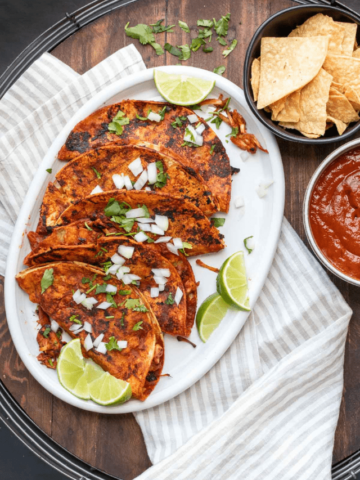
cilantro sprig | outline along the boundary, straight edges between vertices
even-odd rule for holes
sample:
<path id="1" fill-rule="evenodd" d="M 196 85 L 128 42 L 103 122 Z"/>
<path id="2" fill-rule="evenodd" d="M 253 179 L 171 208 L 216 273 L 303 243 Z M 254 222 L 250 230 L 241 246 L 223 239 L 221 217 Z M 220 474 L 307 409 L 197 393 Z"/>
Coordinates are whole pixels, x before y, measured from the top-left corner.
<path id="1" fill-rule="evenodd" d="M 125 115 L 125 113 L 120 110 L 119 110 L 112 120 L 113 121 L 108 124 L 108 128 L 109 132 L 114 133 L 120 136 L 123 132 L 123 125 L 128 125 L 130 121 Z"/>

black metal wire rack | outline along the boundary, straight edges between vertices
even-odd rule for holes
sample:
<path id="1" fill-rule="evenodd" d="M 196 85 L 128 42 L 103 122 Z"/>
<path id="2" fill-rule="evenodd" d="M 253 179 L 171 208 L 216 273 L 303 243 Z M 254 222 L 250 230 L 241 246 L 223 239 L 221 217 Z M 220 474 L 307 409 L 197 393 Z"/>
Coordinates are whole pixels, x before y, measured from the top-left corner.
<path id="1" fill-rule="evenodd" d="M 0 379 L 0 420 L 36 455 L 48 464 L 69 478 L 75 480 L 112 480 L 116 478 L 96 469 L 77 458 L 68 452 L 49 437 L 34 423 L 15 400 Z M 138 0 L 96 0 L 70 14 L 66 12 L 64 18 L 47 30 L 30 44 L 12 63 L 0 77 L 0 99 L 17 79 L 22 75 L 31 64 L 45 52 L 49 51 L 81 28 L 104 15 Z M 334 466 L 332 470 L 332 480 L 360 480 L 360 450 L 347 459 Z M 360 14 L 341 2 L 334 0 L 292 0 L 296 3 L 303 5 L 332 5 L 351 13 L 360 21 Z"/>

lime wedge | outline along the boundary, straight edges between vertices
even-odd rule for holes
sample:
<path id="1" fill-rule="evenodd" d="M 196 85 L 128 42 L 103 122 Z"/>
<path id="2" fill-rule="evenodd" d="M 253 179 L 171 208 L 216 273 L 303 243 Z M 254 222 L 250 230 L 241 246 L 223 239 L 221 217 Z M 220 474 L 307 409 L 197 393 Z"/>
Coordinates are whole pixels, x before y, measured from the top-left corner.
<path id="1" fill-rule="evenodd" d="M 130 399 L 132 392 L 130 384 L 122 380 L 120 380 L 114 377 L 107 372 L 103 372 L 103 374 L 89 384 L 89 388 L 90 398 L 95 402 L 101 405 L 108 406 L 123 403 Z"/>
<path id="2" fill-rule="evenodd" d="M 87 400 L 90 398 L 86 374 L 85 373 L 85 365 L 81 350 L 80 339 L 74 339 L 62 348 L 57 365 L 57 373 L 61 385 L 74 395 L 82 399 Z"/>
<path id="3" fill-rule="evenodd" d="M 86 376 L 87 380 L 88 385 L 89 384 L 96 380 L 100 377 L 105 373 L 103 369 L 99 366 L 95 364 L 91 363 L 87 363 L 85 369 Z"/>
<path id="4" fill-rule="evenodd" d="M 222 298 L 218 293 L 214 293 L 207 298 L 201 305 L 197 313 L 196 318 L 196 322 L 200 338 L 205 343 L 209 338 L 213 332 L 218 326 L 224 317 L 229 307 L 229 306 Z"/>
<path id="5" fill-rule="evenodd" d="M 169 74 L 159 70 L 154 70 L 154 79 L 157 89 L 164 99 L 173 104 L 180 105 L 193 105 L 197 104 L 206 98 L 215 86 L 215 80 L 205 80 L 181 74 L 182 75 Z"/>
<path id="6" fill-rule="evenodd" d="M 228 258 L 221 267 L 217 279 L 217 291 L 227 303 L 241 310 L 250 311 L 249 303 L 248 290 L 246 271 L 243 252 L 239 251 Z"/>

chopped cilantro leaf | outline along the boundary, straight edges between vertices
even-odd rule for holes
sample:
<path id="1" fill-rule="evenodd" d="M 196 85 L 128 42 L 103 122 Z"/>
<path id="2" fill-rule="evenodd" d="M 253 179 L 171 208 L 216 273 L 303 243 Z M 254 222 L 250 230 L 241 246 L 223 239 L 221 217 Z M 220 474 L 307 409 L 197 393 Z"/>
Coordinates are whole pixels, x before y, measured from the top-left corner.
<path id="1" fill-rule="evenodd" d="M 113 216 L 117 216 L 124 215 L 125 217 L 126 212 L 130 210 L 131 206 L 123 201 L 121 204 L 113 198 L 110 198 L 107 205 L 104 210 L 105 215 L 109 217 Z"/>
<path id="2" fill-rule="evenodd" d="M 166 173 L 164 173 L 164 167 L 162 162 L 161 161 L 157 161 L 156 164 L 156 166 L 159 171 L 159 172 L 157 175 L 157 180 L 155 184 L 154 183 L 154 187 L 158 188 L 162 188 L 166 185 L 168 177 L 169 178 L 170 178 L 168 174 Z"/>
<path id="3" fill-rule="evenodd" d="M 106 319 L 112 319 L 116 317 L 113 316 L 105 316 Z"/>
<path id="4" fill-rule="evenodd" d="M 234 39 L 228 48 L 223 51 L 222 54 L 225 58 L 234 50 L 237 44 L 238 43 L 236 39 Z"/>
<path id="5" fill-rule="evenodd" d="M 49 269 L 46 269 L 43 275 L 41 282 L 41 294 L 43 294 L 53 283 L 54 279 L 53 272 L 53 268 Z"/>
<path id="6" fill-rule="evenodd" d="M 224 39 L 221 37 L 217 37 L 217 39 L 220 45 L 225 46 L 227 46 L 227 44 L 225 40 L 226 39 Z"/>
<path id="7" fill-rule="evenodd" d="M 110 336 L 108 343 L 105 344 L 107 350 L 109 351 L 116 350 L 120 351 L 122 350 L 118 345 L 114 336 L 112 336 L 111 338 Z"/>
<path id="8" fill-rule="evenodd" d="M 124 326 L 125 311 L 124 313 L 123 311 L 122 317 L 120 319 L 120 325 L 123 326 Z"/>
<path id="9" fill-rule="evenodd" d="M 218 115 L 215 115 L 213 119 L 210 123 L 212 123 L 216 125 L 216 126 L 218 130 L 223 121 Z"/>
<path id="10" fill-rule="evenodd" d="M 136 116 L 139 120 L 143 121 L 147 121 L 148 120 L 148 116 L 146 117 L 139 116 L 137 113 Z M 150 110 L 149 110 L 148 114 L 152 111 Z"/>
<path id="11" fill-rule="evenodd" d="M 214 152 L 214 150 L 216 146 L 215 144 L 213 145 L 212 146 L 210 150 L 210 151 L 211 156 Z"/>
<path id="12" fill-rule="evenodd" d="M 193 41 L 192 42 L 190 46 L 190 49 L 195 52 L 203 45 L 205 45 L 206 42 L 203 39 L 199 38 L 195 38 L 191 40 Z"/>
<path id="13" fill-rule="evenodd" d="M 218 74 L 219 75 L 223 75 L 224 71 L 225 73 L 226 67 L 224 66 L 221 66 L 214 68 L 213 72 Z"/>
<path id="14" fill-rule="evenodd" d="M 93 166 L 92 168 L 95 173 L 97 178 L 100 179 L 101 179 L 101 175 Z"/>
<path id="15" fill-rule="evenodd" d="M 45 170 L 50 174 L 52 173 L 52 168 L 50 168 L 48 169 Z"/>
<path id="16" fill-rule="evenodd" d="M 192 142 L 195 142 L 195 138 L 193 134 L 189 128 L 187 126 L 185 130 L 185 135 L 189 136 Z"/>
<path id="17" fill-rule="evenodd" d="M 226 219 L 224 218 L 212 218 L 210 219 L 212 224 L 216 227 L 220 227 L 224 225 Z"/>
<path id="18" fill-rule="evenodd" d="M 166 42 L 164 47 L 166 51 L 167 51 L 171 54 L 175 56 L 180 57 L 182 56 L 182 53 L 180 49 Z"/>
<path id="19" fill-rule="evenodd" d="M 125 307 L 134 311 L 145 312 L 147 312 L 148 311 L 145 305 L 141 304 L 139 299 L 127 299 L 125 303 Z"/>
<path id="20" fill-rule="evenodd" d="M 106 281 L 111 279 L 112 278 L 111 275 L 107 275 L 103 277 L 103 280 Z"/>
<path id="21" fill-rule="evenodd" d="M 191 142 L 185 141 L 181 144 L 181 147 L 185 147 L 186 146 L 194 148 L 197 148 L 201 146 L 199 145 L 197 145 Z"/>
<path id="22" fill-rule="evenodd" d="M 60 328 L 56 333 L 57 338 L 60 339 L 62 334 L 62 332 Z"/>
<path id="23" fill-rule="evenodd" d="M 206 29 L 200 30 L 199 29 L 198 38 L 203 39 L 210 38 L 211 40 L 212 34 L 212 30 L 208 28 L 204 28 Z"/>
<path id="24" fill-rule="evenodd" d="M 145 218 L 150 218 L 150 214 L 148 209 L 146 205 L 142 204 L 144 205 L 138 205 L 138 207 L 143 209 L 145 213 Z"/>
<path id="25" fill-rule="evenodd" d="M 81 324 L 80 325 L 82 324 L 80 320 L 75 317 L 78 317 L 78 315 L 73 315 L 68 319 L 71 321 L 77 324 Z"/>
<path id="26" fill-rule="evenodd" d="M 91 282 L 91 280 L 89 278 L 83 277 L 81 281 L 82 284 L 86 284 Z"/>
<path id="27" fill-rule="evenodd" d="M 208 47 L 204 46 L 202 50 L 203 50 L 204 53 L 209 53 L 213 52 L 213 48 L 212 47 Z"/>
<path id="28" fill-rule="evenodd" d="M 87 222 L 85 222 L 85 226 L 89 231 L 93 231 L 93 229 L 92 229 L 88 226 Z"/>
<path id="29" fill-rule="evenodd" d="M 243 242 L 244 242 L 244 246 L 250 255 L 253 250 L 253 248 L 249 248 L 248 245 L 248 239 L 249 241 L 252 237 L 253 239 L 253 236 L 248 236 L 250 237 L 245 238 Z"/>
<path id="30" fill-rule="evenodd" d="M 132 330 L 134 331 L 138 331 L 138 330 L 142 329 L 141 325 L 143 322 L 144 321 L 140 321 L 134 325 Z"/>
<path id="31" fill-rule="evenodd" d="M 175 25 L 166 26 L 166 27 L 160 24 L 164 21 L 164 19 L 160 19 L 162 20 L 158 20 L 155 24 L 151 24 L 149 25 L 153 27 L 152 31 L 155 33 L 161 33 L 166 32 L 173 33 L 173 30 L 171 30 Z"/>
<path id="32" fill-rule="evenodd" d="M 86 290 L 86 295 L 92 291 L 96 288 L 97 288 L 98 285 L 97 284 L 92 286 L 91 287 L 87 292 Z"/>
<path id="33" fill-rule="evenodd" d="M 52 368 L 54 365 L 52 359 L 49 359 L 49 363 Z"/>
<path id="34" fill-rule="evenodd" d="M 116 302 L 115 302 L 112 294 L 110 293 L 106 293 L 106 301 L 109 303 L 111 303 L 112 307 L 117 308 L 117 306 Z"/>
<path id="35" fill-rule="evenodd" d="M 106 293 L 107 284 L 105 283 L 101 285 L 98 284 L 96 287 L 95 295 L 98 294 L 102 293 Z"/>
<path id="36" fill-rule="evenodd" d="M 188 26 L 185 22 L 179 20 L 178 23 L 180 28 L 184 31 L 188 33 L 190 32 L 190 28 Z"/>
<path id="37" fill-rule="evenodd" d="M 144 45 L 148 44 L 149 43 L 155 42 L 155 38 L 153 34 L 153 31 L 148 25 L 144 24 L 139 24 L 136 26 L 132 27 L 128 27 L 128 26 L 130 22 L 128 22 L 125 27 L 125 31 L 126 35 L 132 38 L 137 39 Z"/>
<path id="38" fill-rule="evenodd" d="M 42 334 L 45 338 L 48 338 L 49 334 L 51 330 L 51 328 L 50 327 L 46 327 Z"/>
<path id="39" fill-rule="evenodd" d="M 232 129 L 231 134 L 230 132 L 227 136 L 226 134 L 226 137 L 236 137 L 238 135 L 239 131 L 239 127 L 232 127 Z"/>
<path id="40" fill-rule="evenodd" d="M 228 32 L 229 22 L 230 18 L 230 14 L 229 12 L 226 16 L 222 16 L 220 20 L 216 22 L 216 21 L 217 20 L 213 19 L 215 31 L 219 36 L 226 36 Z"/>
<path id="41" fill-rule="evenodd" d="M 165 303 L 168 305 L 172 305 L 174 304 L 174 300 L 172 296 L 172 293 L 170 292 L 167 299 L 166 298 Z"/>
<path id="42" fill-rule="evenodd" d="M 182 125 L 183 125 L 180 117 L 176 117 L 175 121 L 171 123 L 171 126 L 174 128 L 182 127 Z"/>
<path id="43" fill-rule="evenodd" d="M 148 237 L 147 239 L 147 243 L 154 243 L 154 240 L 152 238 Z"/>
<path id="44" fill-rule="evenodd" d="M 132 291 L 130 290 L 119 290 L 118 294 L 119 293 L 121 295 L 127 295 L 131 294 Z"/>
<path id="45" fill-rule="evenodd" d="M 178 46 L 182 53 L 181 57 L 179 57 L 181 61 L 182 60 L 185 61 L 189 59 L 191 55 L 191 51 L 189 45 L 187 44 L 182 45 Z"/>
<path id="46" fill-rule="evenodd" d="M 197 26 L 202 27 L 212 28 L 213 26 L 214 25 L 212 20 L 204 20 L 200 19 L 198 20 L 197 21 Z"/>
<path id="47" fill-rule="evenodd" d="M 113 121 L 108 124 L 108 130 L 112 133 L 116 133 L 114 134 L 121 135 L 123 132 L 123 125 L 127 125 L 130 121 L 129 118 L 125 117 L 125 113 L 120 110 L 119 110 L 112 120 Z"/>

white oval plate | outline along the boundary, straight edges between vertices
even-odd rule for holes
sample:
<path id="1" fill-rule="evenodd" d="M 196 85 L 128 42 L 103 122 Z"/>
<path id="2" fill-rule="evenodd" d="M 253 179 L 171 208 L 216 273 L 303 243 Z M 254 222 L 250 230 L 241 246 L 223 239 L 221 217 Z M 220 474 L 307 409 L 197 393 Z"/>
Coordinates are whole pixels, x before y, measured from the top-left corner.
<path id="1" fill-rule="evenodd" d="M 69 133 L 77 123 L 102 106 L 126 99 L 161 100 L 153 80 L 153 68 L 116 82 L 99 93 L 86 103 L 68 123 L 54 141 L 32 182 L 17 220 L 8 257 L 5 285 L 5 303 L 10 332 L 19 355 L 30 372 L 43 387 L 63 401 L 85 410 L 110 414 L 140 411 L 160 404 L 174 397 L 188 388 L 203 376 L 221 357 L 241 330 L 248 316 L 248 312 L 229 311 L 219 327 L 206 344 L 202 343 L 194 326 L 190 339 L 197 347 L 181 342 L 167 335 L 165 339 L 165 362 L 163 373 L 169 373 L 172 377 L 163 377 L 153 392 L 144 403 L 133 399 L 121 406 L 104 407 L 89 401 L 81 400 L 71 394 L 59 384 L 56 372 L 41 365 L 36 358 L 39 352 L 36 340 L 37 324 L 36 305 L 30 302 L 28 296 L 20 289 L 14 276 L 23 269 L 23 258 L 31 251 L 25 232 L 35 229 L 38 221 L 40 205 L 48 183 L 64 164 L 57 159 L 57 153 L 66 140 Z M 268 273 L 277 247 L 283 215 L 285 186 L 282 162 L 278 147 L 273 135 L 255 119 L 248 107 L 242 90 L 227 79 L 210 72 L 195 67 L 160 67 L 165 71 L 216 80 L 216 85 L 211 96 L 217 97 L 220 93 L 231 97 L 230 107 L 238 109 L 246 120 L 248 131 L 254 134 L 269 151 L 269 155 L 259 151 L 245 162 L 241 158 L 241 151 L 230 142 L 226 143 L 230 128 L 223 123 L 217 133 L 226 148 L 232 166 L 241 168 L 240 173 L 232 177 L 232 198 L 229 214 L 216 214 L 226 218 L 225 225 L 219 229 L 225 236 L 227 248 L 218 253 L 208 255 L 202 259 L 211 266 L 220 267 L 224 260 L 236 251 L 244 250 L 243 239 L 253 234 L 256 246 L 251 256 L 246 253 L 246 263 L 249 280 L 250 306 L 254 306 Z M 190 261 L 199 285 L 198 291 L 198 306 L 209 295 L 216 291 L 216 274 L 197 266 L 193 257 Z M 269 189 L 267 196 L 260 199 L 255 190 L 261 180 L 273 180 L 274 184 Z M 245 199 L 245 207 L 240 209 L 234 208 L 234 199 L 240 195 Z M 50 176 L 45 170 L 49 168 L 54 169 Z M 205 117 L 202 112 L 196 111 L 200 116 Z"/>

